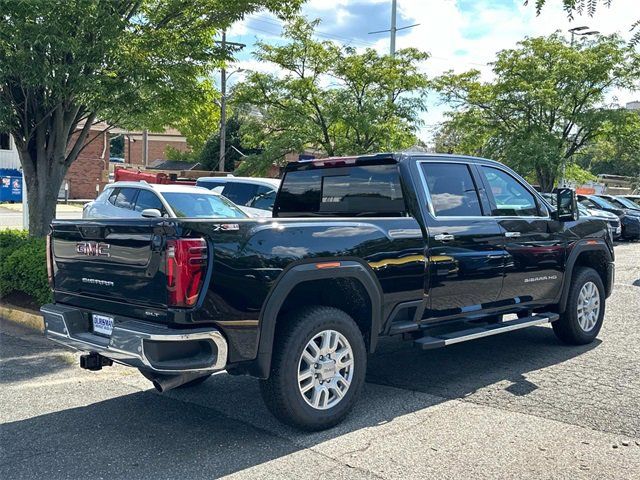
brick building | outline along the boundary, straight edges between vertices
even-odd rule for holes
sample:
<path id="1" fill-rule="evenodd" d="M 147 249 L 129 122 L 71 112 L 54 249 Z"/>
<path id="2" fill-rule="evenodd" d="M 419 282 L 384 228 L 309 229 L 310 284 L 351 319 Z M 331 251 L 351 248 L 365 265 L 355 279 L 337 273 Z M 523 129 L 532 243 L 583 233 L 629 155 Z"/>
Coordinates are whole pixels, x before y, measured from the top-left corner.
<path id="1" fill-rule="evenodd" d="M 70 167 L 63 183 L 63 189 L 65 182 L 69 185 L 69 199 L 93 199 L 97 196 L 97 192 L 102 191 L 105 185 L 108 181 L 109 167 L 109 134 L 104 131 L 107 125 L 101 124 L 96 124 L 92 129 L 87 138 L 88 142 Z"/>
<path id="2" fill-rule="evenodd" d="M 148 166 L 159 160 L 167 160 L 166 154 L 168 147 L 173 148 L 179 151 L 188 151 L 186 139 L 178 130 L 169 128 L 160 133 L 148 132 Z M 143 132 L 139 131 L 127 131 L 120 129 L 113 129 L 112 134 L 116 135 L 120 134 L 124 136 L 124 156 L 126 164 L 137 165 L 144 165 L 143 152 Z"/>
<path id="3" fill-rule="evenodd" d="M 142 147 L 143 132 L 132 132 L 114 128 L 105 133 L 106 124 L 96 124 L 88 136 L 89 142 L 79 155 L 77 160 L 72 164 L 65 179 L 69 187 L 69 199 L 94 199 L 109 181 L 109 174 L 113 172 L 113 166 L 119 164 L 110 164 L 110 139 L 115 135 L 123 135 L 125 139 L 124 147 L 125 164 L 144 166 Z M 169 146 L 184 152 L 188 149 L 185 137 L 176 130 L 168 129 L 163 133 L 149 133 L 148 137 L 149 153 L 148 158 L 150 166 L 156 160 L 166 159 L 166 151 Z"/>

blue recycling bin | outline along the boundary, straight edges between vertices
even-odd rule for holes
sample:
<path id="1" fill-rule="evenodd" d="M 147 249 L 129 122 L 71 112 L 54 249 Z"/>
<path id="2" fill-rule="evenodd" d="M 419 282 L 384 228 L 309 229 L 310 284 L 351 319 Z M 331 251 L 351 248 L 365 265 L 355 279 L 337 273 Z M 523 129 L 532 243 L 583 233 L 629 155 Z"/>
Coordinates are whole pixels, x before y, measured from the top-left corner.
<path id="1" fill-rule="evenodd" d="M 7 175 L 0 177 L 0 202 L 22 203 L 22 176 L 13 176 Z"/>

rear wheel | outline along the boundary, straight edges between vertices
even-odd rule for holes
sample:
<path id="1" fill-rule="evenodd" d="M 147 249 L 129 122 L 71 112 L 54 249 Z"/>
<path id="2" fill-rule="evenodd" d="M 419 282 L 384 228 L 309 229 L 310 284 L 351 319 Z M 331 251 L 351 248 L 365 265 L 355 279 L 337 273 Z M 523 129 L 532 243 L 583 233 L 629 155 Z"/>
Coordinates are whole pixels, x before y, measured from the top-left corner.
<path id="1" fill-rule="evenodd" d="M 594 269 L 586 267 L 578 267 L 574 272 L 570 288 L 565 311 L 556 322 L 552 323 L 554 332 L 561 341 L 568 344 L 579 345 L 591 343 L 597 336 L 601 328 L 605 311 L 605 303 L 604 286 L 600 277 Z"/>
<path id="2" fill-rule="evenodd" d="M 262 396 L 268 408 L 281 422 L 307 430 L 320 430 L 334 426 L 345 418 L 357 400 L 364 382 L 366 367 L 366 351 L 362 333 L 352 318 L 344 312 L 336 308 L 317 306 L 307 308 L 292 315 L 287 319 L 275 342 L 270 377 L 260 382 Z"/>

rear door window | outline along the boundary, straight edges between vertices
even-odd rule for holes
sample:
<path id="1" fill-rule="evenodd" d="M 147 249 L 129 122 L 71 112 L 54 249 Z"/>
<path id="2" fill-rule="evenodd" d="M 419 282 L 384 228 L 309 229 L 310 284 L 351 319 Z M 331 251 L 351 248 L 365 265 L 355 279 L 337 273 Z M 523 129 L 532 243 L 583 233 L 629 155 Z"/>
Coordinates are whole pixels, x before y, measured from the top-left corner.
<path id="1" fill-rule="evenodd" d="M 114 189 L 110 190 L 110 194 L 108 198 L 108 202 L 114 205 L 118 194 L 120 190 L 119 188 L 112 188 Z"/>
<path id="2" fill-rule="evenodd" d="M 113 202 L 115 206 L 121 208 L 130 210 L 134 208 L 135 198 L 138 192 L 138 189 L 130 188 L 120 188 Z"/>
<path id="3" fill-rule="evenodd" d="M 401 187 L 397 164 L 392 164 L 329 168 L 317 168 L 290 171 L 285 175 L 277 201 L 277 216 L 401 216 L 407 214 Z"/>
<path id="4" fill-rule="evenodd" d="M 432 213 L 436 216 L 464 217 L 469 216 L 482 216 L 478 192 L 468 165 L 456 163 L 442 163 L 422 162 L 421 167 L 427 186 L 432 206 Z"/>
<path id="5" fill-rule="evenodd" d="M 264 186 L 259 186 L 255 196 L 250 200 L 247 206 L 254 208 L 271 211 L 273 208 L 273 204 L 275 200 L 276 191 L 268 187 Z"/>
<path id="6" fill-rule="evenodd" d="M 255 184 L 235 182 L 227 182 L 222 192 L 222 195 L 229 199 L 237 205 L 248 206 L 252 199 L 256 196 L 259 185 Z"/>

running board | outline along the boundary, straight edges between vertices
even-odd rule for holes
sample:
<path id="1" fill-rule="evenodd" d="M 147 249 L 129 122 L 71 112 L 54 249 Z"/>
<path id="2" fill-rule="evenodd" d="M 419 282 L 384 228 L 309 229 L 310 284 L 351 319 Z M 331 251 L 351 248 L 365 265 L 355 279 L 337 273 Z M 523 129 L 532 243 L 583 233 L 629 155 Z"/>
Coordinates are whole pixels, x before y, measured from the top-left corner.
<path id="1" fill-rule="evenodd" d="M 414 345 L 425 350 L 439 348 L 454 344 L 507 332 L 526 328 L 532 326 L 550 323 L 558 319 L 559 315 L 555 313 L 542 313 L 537 315 L 508 321 L 488 325 L 480 327 L 476 327 L 435 336 L 424 336 L 413 341 Z"/>

